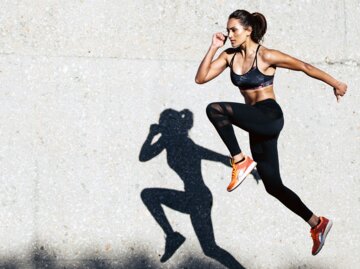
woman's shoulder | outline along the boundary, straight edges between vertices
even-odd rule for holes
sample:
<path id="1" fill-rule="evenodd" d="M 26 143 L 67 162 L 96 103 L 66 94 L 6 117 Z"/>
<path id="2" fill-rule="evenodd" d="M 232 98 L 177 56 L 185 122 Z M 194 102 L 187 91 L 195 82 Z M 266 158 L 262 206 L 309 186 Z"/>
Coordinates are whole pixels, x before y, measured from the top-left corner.
<path id="1" fill-rule="evenodd" d="M 265 62 L 270 61 L 280 53 L 281 52 L 275 49 L 269 48 L 262 45 L 261 46 L 258 53 L 259 57 Z"/>
<path id="2" fill-rule="evenodd" d="M 262 45 L 261 45 L 259 49 L 258 55 L 262 57 L 265 57 L 270 55 L 276 51 L 275 49 L 269 48 Z"/>

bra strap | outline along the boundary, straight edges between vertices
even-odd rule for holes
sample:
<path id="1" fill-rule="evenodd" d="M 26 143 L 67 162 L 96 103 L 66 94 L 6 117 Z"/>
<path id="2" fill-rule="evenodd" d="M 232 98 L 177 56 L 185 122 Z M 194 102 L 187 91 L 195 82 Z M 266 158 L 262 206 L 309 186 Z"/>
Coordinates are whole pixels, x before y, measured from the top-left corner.
<path id="1" fill-rule="evenodd" d="M 231 59 L 229 66 L 232 68 L 233 61 L 236 54 L 236 51 Z"/>
<path id="2" fill-rule="evenodd" d="M 257 55 L 259 48 L 261 45 L 259 44 L 256 51 L 254 62 L 253 64 L 256 63 L 256 68 L 257 66 Z"/>

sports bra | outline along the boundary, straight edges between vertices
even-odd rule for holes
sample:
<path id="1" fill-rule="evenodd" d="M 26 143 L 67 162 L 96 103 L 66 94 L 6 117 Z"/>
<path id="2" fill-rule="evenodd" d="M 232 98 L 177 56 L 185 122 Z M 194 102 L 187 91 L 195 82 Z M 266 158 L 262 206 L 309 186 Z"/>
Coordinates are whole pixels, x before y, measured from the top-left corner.
<path id="1" fill-rule="evenodd" d="M 230 62 L 229 66 L 231 70 L 231 80 L 234 85 L 239 87 L 240 90 L 253 90 L 271 85 L 273 84 L 274 75 L 266 75 L 261 72 L 258 68 L 257 63 L 257 53 L 259 49 L 260 45 L 259 44 L 256 50 L 255 57 L 255 58 L 251 68 L 249 71 L 241 75 L 237 74 L 234 72 L 232 67 L 234 58 L 237 52 L 235 52 Z M 254 63 L 256 63 L 255 67 Z"/>

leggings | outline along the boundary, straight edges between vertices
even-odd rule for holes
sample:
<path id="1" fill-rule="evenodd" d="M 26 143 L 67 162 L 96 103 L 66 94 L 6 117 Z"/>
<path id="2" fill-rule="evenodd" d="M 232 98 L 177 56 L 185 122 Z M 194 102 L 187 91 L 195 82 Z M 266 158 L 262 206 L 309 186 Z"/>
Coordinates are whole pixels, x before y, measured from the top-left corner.
<path id="1" fill-rule="evenodd" d="M 307 222 L 313 214 L 305 205 L 297 195 L 283 184 L 280 176 L 277 146 L 277 141 L 281 130 L 284 124 L 283 112 L 277 102 L 273 99 L 266 99 L 251 105 L 238 103 L 224 102 L 217 102 L 209 104 L 206 109 L 207 115 L 219 134 L 232 156 L 238 155 L 241 151 L 234 133 L 233 124 L 249 133 L 250 147 L 253 159 L 257 162 L 257 170 L 263 182 L 267 192 L 276 198 L 288 208 Z"/>

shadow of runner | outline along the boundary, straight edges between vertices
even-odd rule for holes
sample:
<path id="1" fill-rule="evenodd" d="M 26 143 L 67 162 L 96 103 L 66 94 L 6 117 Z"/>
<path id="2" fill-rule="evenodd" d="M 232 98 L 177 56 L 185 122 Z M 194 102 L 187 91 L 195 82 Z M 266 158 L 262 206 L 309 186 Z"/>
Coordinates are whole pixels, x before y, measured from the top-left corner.
<path id="1" fill-rule="evenodd" d="M 217 245 L 215 240 L 211 217 L 212 199 L 212 195 L 210 191 L 204 183 L 201 171 L 201 161 L 202 159 L 220 162 L 226 165 L 230 166 L 229 157 L 217 153 L 195 144 L 188 136 L 188 131 L 193 127 L 193 116 L 192 112 L 188 110 L 178 111 L 171 109 L 166 109 L 160 114 L 159 124 L 154 124 L 150 126 L 150 131 L 140 151 L 139 160 L 143 162 L 150 160 L 159 154 L 165 149 L 167 153 L 167 163 L 179 176 L 184 183 L 184 191 L 160 188 L 146 188 L 141 193 L 141 197 L 147 208 L 166 234 L 165 253 L 161 258 L 161 262 L 167 261 L 183 243 L 186 239 L 179 233 L 174 231 L 167 218 L 162 207 L 164 205 L 177 211 L 184 213 L 189 214 L 194 229 L 200 243 L 202 249 L 205 255 L 214 259 L 229 268 L 244 268 L 231 254 Z M 154 136 L 161 134 L 160 138 L 153 144 Z"/>

